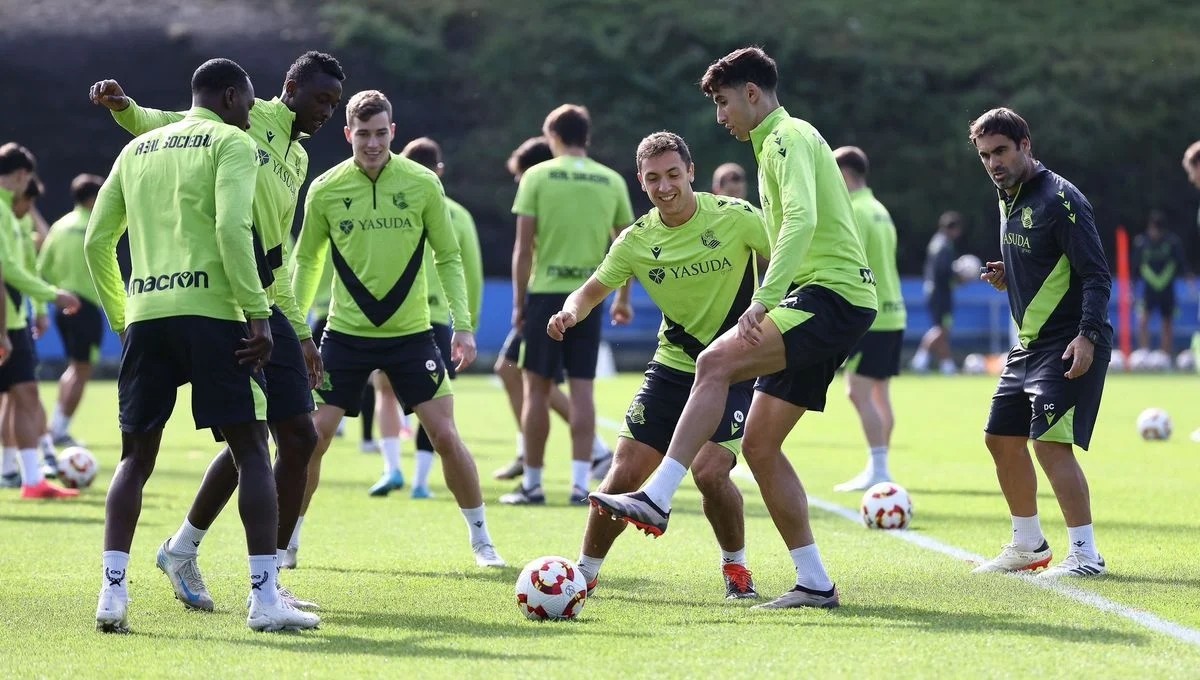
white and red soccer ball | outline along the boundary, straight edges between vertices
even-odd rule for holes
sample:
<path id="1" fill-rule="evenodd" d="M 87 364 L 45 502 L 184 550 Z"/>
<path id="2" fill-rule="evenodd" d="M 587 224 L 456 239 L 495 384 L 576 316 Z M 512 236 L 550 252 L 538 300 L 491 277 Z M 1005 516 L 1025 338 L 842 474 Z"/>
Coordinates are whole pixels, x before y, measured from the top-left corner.
<path id="1" fill-rule="evenodd" d="M 1145 441 L 1164 441 L 1170 438 L 1173 429 L 1171 419 L 1167 412 L 1159 408 L 1147 408 L 1138 415 L 1137 422 L 1137 428 L 1140 435 Z"/>
<path id="2" fill-rule="evenodd" d="M 909 494 L 903 487 L 891 482 L 882 482 L 872 486 L 864 493 L 861 506 L 861 514 L 866 527 L 874 529 L 903 529 L 909 525 L 913 516 L 913 506 Z"/>
<path id="3" fill-rule="evenodd" d="M 518 607 L 524 616 L 531 620 L 550 620 L 573 619 L 581 612 L 587 597 L 587 582 L 577 566 L 568 559 L 557 556 L 547 556 L 535 559 L 526 565 L 518 578 L 515 589 Z"/>
<path id="4" fill-rule="evenodd" d="M 98 462 L 89 450 L 80 446 L 71 446 L 60 452 L 58 456 L 58 478 L 67 488 L 84 489 L 92 484 L 99 470 Z"/>

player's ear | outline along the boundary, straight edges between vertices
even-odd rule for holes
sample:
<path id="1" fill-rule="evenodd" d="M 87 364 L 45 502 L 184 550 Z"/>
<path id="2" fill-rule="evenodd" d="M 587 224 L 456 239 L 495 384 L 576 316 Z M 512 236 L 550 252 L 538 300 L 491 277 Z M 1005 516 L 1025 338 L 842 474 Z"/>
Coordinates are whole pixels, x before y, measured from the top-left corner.
<path id="1" fill-rule="evenodd" d="M 284 90 L 286 94 L 290 95 L 294 95 L 299 86 L 297 82 L 293 79 L 289 79 L 285 81 Z"/>
<path id="2" fill-rule="evenodd" d="M 694 163 L 689 163 L 687 170 L 688 181 L 690 185 L 694 180 L 695 174 L 695 170 Z"/>
<path id="3" fill-rule="evenodd" d="M 344 126 L 344 135 L 347 142 L 352 142 L 352 132 L 350 126 Z"/>

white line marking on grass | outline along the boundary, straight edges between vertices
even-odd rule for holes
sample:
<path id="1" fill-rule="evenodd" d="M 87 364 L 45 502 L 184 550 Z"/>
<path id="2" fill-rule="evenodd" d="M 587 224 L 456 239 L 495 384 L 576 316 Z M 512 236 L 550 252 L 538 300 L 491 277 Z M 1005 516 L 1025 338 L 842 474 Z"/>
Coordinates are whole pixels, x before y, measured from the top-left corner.
<path id="1" fill-rule="evenodd" d="M 1126 606 L 1084 589 L 1058 581 L 1038 579 L 1032 576 L 1012 574 L 1012 577 L 1093 608 L 1122 617 L 1150 630 L 1167 635 L 1185 643 L 1200 647 L 1200 630 L 1195 629 L 1163 619 L 1151 613 Z M 923 534 L 905 530 L 881 532 L 893 537 L 952 558 L 969 562 L 983 562 L 987 558 Z M 841 517 L 861 526 L 863 522 L 859 513 L 829 501 L 809 496 L 808 501 L 811 506 Z M 754 480 L 749 470 L 740 466 L 733 471 L 740 478 Z"/>

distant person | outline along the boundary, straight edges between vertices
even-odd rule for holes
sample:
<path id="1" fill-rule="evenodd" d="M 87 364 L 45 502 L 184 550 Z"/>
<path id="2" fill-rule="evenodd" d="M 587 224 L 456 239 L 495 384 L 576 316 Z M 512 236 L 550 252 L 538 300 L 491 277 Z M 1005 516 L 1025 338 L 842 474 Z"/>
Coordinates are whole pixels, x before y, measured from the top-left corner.
<path id="1" fill-rule="evenodd" d="M 1190 145 L 1185 152 L 1182 163 L 1191 184 L 1200 190 L 1200 139 Z M 1199 371 L 1200 370 L 1200 330 L 1192 334 L 1191 349 Z M 1200 429 L 1196 429 L 1191 435 L 1192 441 L 1200 443 Z M 1200 211 L 1197 215 L 1197 226 L 1200 227 Z"/>
<path id="2" fill-rule="evenodd" d="M 947 211 L 940 216 L 937 231 L 928 244 L 924 269 L 924 294 L 933 325 L 923 336 L 910 366 L 916 371 L 922 373 L 929 371 L 931 358 L 937 360 L 940 371 L 944 374 L 953 374 L 958 371 L 951 352 L 950 337 L 953 320 L 953 290 L 957 279 L 953 265 L 956 258 L 955 243 L 962 234 L 963 220 L 961 214 L 955 211 Z"/>
<path id="3" fill-rule="evenodd" d="M 737 163 L 727 162 L 717 167 L 713 174 L 712 187 L 712 193 L 721 196 L 726 196 L 745 200 L 747 196 L 747 177 L 745 169 Z"/>
<path id="4" fill-rule="evenodd" d="M 77 443 L 70 433 L 70 425 L 82 399 L 85 387 L 92 376 L 94 364 L 98 359 L 106 323 L 99 306 L 99 298 L 86 266 L 84 255 L 84 237 L 89 219 L 104 178 L 90 174 L 80 174 L 73 179 L 70 188 L 75 207 L 51 226 L 38 258 L 38 273 L 47 282 L 70 291 L 80 298 L 80 309 L 75 315 L 68 315 L 56 309 L 54 320 L 61 338 L 68 365 L 59 380 L 58 398 L 50 425 L 50 433 L 56 446 L 71 446 Z"/>
<path id="5" fill-rule="evenodd" d="M 513 462 L 496 470 L 493 474 L 494 479 L 511 480 L 522 476 L 524 468 L 524 438 L 521 432 L 521 418 L 524 400 L 524 389 L 522 373 L 519 363 L 523 344 L 523 336 L 518 329 L 512 328 L 507 335 L 493 369 L 504 387 L 513 411 L 517 429 L 517 456 Z M 526 171 L 538 163 L 550 160 L 554 157 L 547 140 L 543 135 L 527 139 L 514 150 L 507 161 L 507 168 L 518 184 Z M 591 478 L 597 482 L 603 479 L 612 463 L 612 452 L 598 433 L 592 445 Z M 549 400 L 550 409 L 565 423 L 570 424 L 570 400 L 560 387 L 565 378 L 561 371 L 555 377 Z"/>
<path id="6" fill-rule="evenodd" d="M 1106 573 L 1106 564 L 1095 544 L 1089 487 L 1072 445 L 1088 450 L 1100 406 L 1105 378 L 1111 356 L 1113 331 L 1107 317 L 1112 281 L 1089 201 L 1074 185 L 1035 160 L 1027 121 L 1009 108 L 995 108 L 970 123 L 969 138 L 999 195 L 1001 261 L 989 262 L 980 278 L 1007 295 L 1012 317 L 1019 325 L 1019 343 L 1011 349 L 991 402 L 984 436 L 1012 521 L 1012 540 L 996 557 L 978 566 L 973 573 L 1034 571 L 1051 564 L 1052 552 L 1038 518 L 1038 481 L 1028 448 L 1031 442 L 1036 457 L 1052 488 L 1067 527 L 1068 556 L 1041 574 L 1040 578 L 1093 577 Z"/>
<path id="7" fill-rule="evenodd" d="M 517 234 L 512 258 L 513 326 L 524 334 L 524 349 L 521 362 L 525 387 L 522 420 L 525 455 L 523 481 L 514 492 L 502 496 L 499 502 L 511 505 L 545 504 L 541 478 L 549 429 L 550 396 L 558 373 L 565 371 L 569 382 L 572 455 L 572 481 L 568 497 L 570 504 L 587 505 L 595 436 L 594 380 L 602 330 L 600 315 L 591 316 L 564 342 L 553 342 L 544 331 L 551 317 L 560 310 L 568 294 L 587 281 L 599 265 L 617 231 L 632 223 L 632 207 L 626 183 L 620 174 L 588 157 L 592 121 L 586 107 L 565 103 L 548 114 L 542 126 L 555 158 L 526 170 L 519 184 L 512 211 L 517 217 Z M 632 316 L 627 287 L 622 289 L 609 311 L 614 323 L 627 323 Z"/>
<path id="8" fill-rule="evenodd" d="M 1181 240 L 1176 234 L 1165 229 L 1165 218 L 1162 212 L 1155 210 L 1150 213 L 1145 232 L 1135 239 L 1133 260 L 1135 276 L 1141 283 L 1139 305 L 1139 347 L 1144 350 L 1150 350 L 1150 335 L 1149 324 L 1151 316 L 1156 313 L 1160 315 L 1161 325 L 1160 347 L 1167 357 L 1173 357 L 1173 324 L 1176 308 L 1175 283 L 1182 276 L 1187 275 L 1188 269 Z"/>
<path id="9" fill-rule="evenodd" d="M 2 438 L 6 455 L 11 461 L 14 450 L 19 460 L 19 479 L 7 478 L 5 486 L 20 484 L 22 499 L 58 499 L 76 496 L 77 491 L 62 488 L 47 481 L 38 446 L 45 432 L 45 419 L 35 375 L 37 360 L 33 339 L 23 307 L 24 295 L 41 305 L 51 301 L 70 314 L 79 308 L 79 299 L 69 292 L 54 287 L 37 277 L 30 248 L 24 245 L 31 238 L 29 230 L 19 224 L 12 207 L 16 197 L 25 197 L 36 169 L 36 159 L 28 149 L 16 143 L 0 145 L 0 264 L 4 271 L 8 294 L 4 295 L 6 308 L 6 329 L 10 346 L 8 359 L 0 369 L 0 394 L 11 425 L 3 428 Z"/>
<path id="10" fill-rule="evenodd" d="M 856 477 L 835 487 L 835 491 L 861 491 L 881 482 L 892 481 L 888 466 L 889 447 L 894 424 L 894 416 L 889 393 L 889 380 L 900 373 L 902 339 L 906 323 L 906 310 L 901 291 L 896 257 L 897 235 L 891 216 L 867 184 L 869 160 L 859 147 L 847 146 L 834 150 L 834 156 L 850 194 L 851 204 L 869 266 L 875 277 L 879 311 L 870 328 L 852 351 L 846 365 L 847 394 L 858 414 L 869 448 L 866 466 Z"/>

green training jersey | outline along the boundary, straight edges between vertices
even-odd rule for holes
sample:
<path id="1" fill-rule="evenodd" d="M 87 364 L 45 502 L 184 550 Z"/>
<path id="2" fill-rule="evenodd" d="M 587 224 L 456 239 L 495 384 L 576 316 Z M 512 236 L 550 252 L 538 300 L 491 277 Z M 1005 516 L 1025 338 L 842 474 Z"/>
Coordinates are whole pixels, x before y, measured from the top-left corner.
<path id="1" fill-rule="evenodd" d="M 609 288 L 619 288 L 630 278 L 637 278 L 663 315 L 654 360 L 675 369 L 694 374 L 696 357 L 716 338 L 734 324 L 749 305 L 757 283 L 754 252 L 765 255 L 770 249 L 765 223 L 749 204 L 741 200 L 696 192 L 697 211 L 687 222 L 677 227 L 668 227 L 662 221 L 657 209 L 653 209 L 621 233 L 596 271 L 596 279 Z"/>
<path id="2" fill-rule="evenodd" d="M 293 139 L 292 132 L 295 115 L 278 97 L 268 101 L 256 99 L 250 114 L 251 127 L 248 133 L 257 146 L 257 172 L 254 190 L 253 215 L 255 236 L 259 247 L 260 273 L 270 304 L 277 305 L 288 319 L 300 339 L 311 338 L 311 332 L 295 301 L 286 264 L 288 260 L 288 238 L 297 206 L 298 192 L 306 177 L 309 163 L 308 154 L 300 143 L 310 137 L 304 133 Z M 141 107 L 131 100 L 128 108 L 111 114 L 121 126 L 136 136 L 182 119 L 186 112 L 171 112 Z"/>
<path id="3" fill-rule="evenodd" d="M 587 157 L 564 155 L 535 165 L 522 175 L 512 210 L 514 214 L 536 218 L 532 272 L 527 288 L 527 293 L 569 293 L 584 284 L 605 256 L 614 229 L 623 228 L 632 221 L 632 209 L 626 183 L 617 172 Z"/>
<path id="4" fill-rule="evenodd" d="M 257 161 L 255 144 L 244 131 L 223 122 L 214 112 L 196 106 L 181 120 L 137 137 L 123 148 L 99 194 L 85 234 L 85 259 L 103 308 L 114 331 L 120 332 L 137 321 L 192 315 L 233 321 L 267 318 L 272 314 L 259 275 L 252 225 L 252 209 Z M 122 282 L 115 255 L 116 242 L 128 228 L 132 271 L 127 290 Z"/>
<path id="5" fill-rule="evenodd" d="M 53 285 L 69 291 L 94 304 L 99 304 L 99 297 L 89 274 L 84 256 L 84 238 L 92 210 L 77 205 L 73 210 L 58 220 L 51 226 L 38 257 L 37 266 L 39 276 Z"/>
<path id="6" fill-rule="evenodd" d="M 474 322 L 468 309 L 462 261 L 448 213 L 441 183 L 434 172 L 394 152 L 373 182 L 351 158 L 337 165 L 314 180 L 307 195 L 302 230 L 296 247 L 293 286 L 301 309 L 306 311 L 313 301 L 327 250 L 331 254 L 335 272 L 327 328 L 358 337 L 397 337 L 419 333 L 431 328 L 425 277 L 421 272 L 425 249 L 433 248 L 436 272 L 445 290 L 456 330 L 471 331 Z"/>
<path id="7" fill-rule="evenodd" d="M 877 309 L 875 281 L 858 235 L 858 229 L 845 184 L 829 146 L 814 127 L 805 121 L 792 117 L 780 106 L 749 133 L 758 165 L 760 200 L 772 239 L 772 253 L 763 284 L 753 299 L 769 309 L 777 305 L 792 288 L 810 285 L 822 286 L 838 294 L 855 306 Z"/>
<path id="8" fill-rule="evenodd" d="M 478 236 L 474 220 L 467 209 L 456 201 L 447 197 L 446 203 L 451 223 L 460 248 L 467 291 L 468 308 L 474 321 L 474 329 L 478 327 L 481 312 L 483 284 L 482 262 Z M 437 276 L 432 249 L 426 249 L 422 270 L 426 277 L 427 295 L 430 310 L 431 322 L 450 326 L 451 316 L 449 305 L 442 285 Z"/>
<path id="9" fill-rule="evenodd" d="M 906 310 L 902 294 L 896 257 L 897 243 L 897 233 L 892 219 L 886 208 L 874 195 L 870 188 L 865 187 L 850 193 L 851 202 L 868 264 L 875 278 L 878 303 L 878 313 L 870 331 L 888 331 L 903 330 L 906 326 Z"/>
<path id="10" fill-rule="evenodd" d="M 27 327 L 27 321 L 23 303 L 25 295 L 41 306 L 56 297 L 56 290 L 36 275 L 35 269 L 28 264 L 29 257 L 26 242 L 32 245 L 32 236 L 28 229 L 21 224 L 12 211 L 13 194 L 0 187 L 0 265 L 5 281 L 6 330 L 18 330 Z"/>
<path id="11" fill-rule="evenodd" d="M 37 273 L 38 248 L 35 240 L 36 226 L 32 213 L 28 213 L 17 219 L 18 231 L 24 258 L 23 262 L 27 271 Z M 32 313 L 36 316 L 45 316 L 48 312 L 48 303 L 44 300 L 29 299 Z"/>

